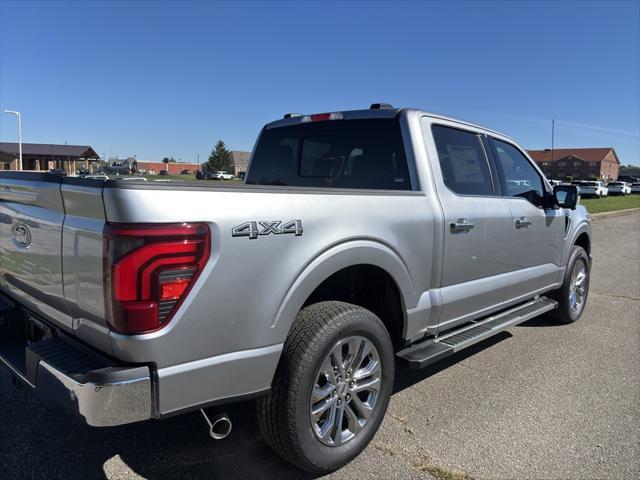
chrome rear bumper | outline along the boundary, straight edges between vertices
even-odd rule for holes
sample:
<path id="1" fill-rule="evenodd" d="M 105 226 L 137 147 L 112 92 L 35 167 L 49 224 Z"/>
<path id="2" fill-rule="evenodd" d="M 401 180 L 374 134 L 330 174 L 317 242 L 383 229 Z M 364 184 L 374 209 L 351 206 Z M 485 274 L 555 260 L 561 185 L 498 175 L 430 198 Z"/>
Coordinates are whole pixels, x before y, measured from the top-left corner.
<path id="1" fill-rule="evenodd" d="M 5 365 L 15 378 L 32 390 L 45 401 L 56 401 L 84 418 L 87 424 L 100 427 L 120 425 L 150 419 L 153 415 L 153 403 L 151 373 L 147 365 L 118 366 L 100 354 L 87 348 L 49 326 L 43 320 L 33 318 L 31 314 L 0 294 L 0 365 Z"/>
<path id="2" fill-rule="evenodd" d="M 148 367 L 140 367 L 121 369 L 107 369 L 89 372 L 86 377 L 95 376 L 95 380 L 86 379 L 81 382 L 67 375 L 46 362 L 41 360 L 38 367 L 36 390 L 41 397 L 63 403 L 83 417 L 89 425 L 99 427 L 121 425 L 150 419 L 152 414 L 151 395 L 151 381 Z"/>

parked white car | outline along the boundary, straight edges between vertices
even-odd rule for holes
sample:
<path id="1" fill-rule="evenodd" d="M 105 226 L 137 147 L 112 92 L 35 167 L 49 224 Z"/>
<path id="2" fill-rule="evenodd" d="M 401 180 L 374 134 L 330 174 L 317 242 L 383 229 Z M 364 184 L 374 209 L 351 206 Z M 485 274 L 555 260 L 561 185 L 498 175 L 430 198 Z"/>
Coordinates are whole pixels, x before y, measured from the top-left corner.
<path id="1" fill-rule="evenodd" d="M 214 172 L 213 173 L 213 178 L 219 180 L 232 180 L 235 178 L 233 174 L 228 173 L 225 171 L 216 171 Z"/>
<path id="2" fill-rule="evenodd" d="M 598 181 L 584 181 L 579 183 L 580 192 L 582 196 L 587 197 L 593 197 L 597 198 L 606 197 L 608 194 L 608 189 L 602 182 Z"/>
<path id="3" fill-rule="evenodd" d="M 631 193 L 634 194 L 640 194 L 640 182 L 635 182 L 631 184 Z"/>
<path id="4" fill-rule="evenodd" d="M 611 182 L 607 185 L 609 192 L 609 194 L 614 195 L 627 195 L 631 194 L 631 187 L 625 182 Z"/>

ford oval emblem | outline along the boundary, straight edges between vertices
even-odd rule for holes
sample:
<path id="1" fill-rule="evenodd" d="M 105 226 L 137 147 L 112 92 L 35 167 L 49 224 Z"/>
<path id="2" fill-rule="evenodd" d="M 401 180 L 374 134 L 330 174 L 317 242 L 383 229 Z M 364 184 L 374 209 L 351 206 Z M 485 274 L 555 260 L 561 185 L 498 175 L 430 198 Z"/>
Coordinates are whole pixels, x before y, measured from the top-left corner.
<path id="1" fill-rule="evenodd" d="M 27 226 L 23 224 L 16 224 L 13 229 L 13 238 L 17 245 L 21 247 L 26 248 L 30 246 L 32 239 L 31 233 Z"/>

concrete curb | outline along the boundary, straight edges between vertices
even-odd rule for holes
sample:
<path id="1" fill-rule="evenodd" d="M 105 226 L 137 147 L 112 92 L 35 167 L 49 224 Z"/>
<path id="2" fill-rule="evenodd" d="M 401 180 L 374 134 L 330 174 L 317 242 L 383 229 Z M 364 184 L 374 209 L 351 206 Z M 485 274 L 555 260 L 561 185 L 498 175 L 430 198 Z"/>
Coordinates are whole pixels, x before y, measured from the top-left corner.
<path id="1" fill-rule="evenodd" d="M 593 214 L 589 214 L 592 220 L 596 220 L 604 218 L 619 216 L 635 213 L 640 213 L 640 208 L 633 208 L 631 209 L 627 209 L 614 211 L 597 213 Z"/>

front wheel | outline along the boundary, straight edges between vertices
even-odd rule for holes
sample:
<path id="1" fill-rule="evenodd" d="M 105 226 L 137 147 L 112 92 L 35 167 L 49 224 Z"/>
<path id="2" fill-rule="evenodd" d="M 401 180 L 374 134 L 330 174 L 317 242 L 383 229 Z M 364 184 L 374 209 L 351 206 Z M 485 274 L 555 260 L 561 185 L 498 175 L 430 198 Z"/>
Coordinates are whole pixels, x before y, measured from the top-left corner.
<path id="1" fill-rule="evenodd" d="M 281 457 L 300 468 L 316 474 L 328 473 L 349 462 L 364 450 L 378 429 L 388 406 L 394 378 L 394 353 L 388 331 L 378 317 L 366 309 L 346 303 L 330 301 L 311 305 L 300 311 L 285 343 L 280 363 L 277 369 L 270 394 L 257 401 L 258 422 L 266 443 Z"/>
<path id="2" fill-rule="evenodd" d="M 589 258 L 585 250 L 581 247 L 576 245 L 572 247 L 562 287 L 548 295 L 558 301 L 558 307 L 550 313 L 551 317 L 558 322 L 568 324 L 577 321 L 581 316 L 586 304 L 588 294 L 590 278 L 590 263 Z"/>

